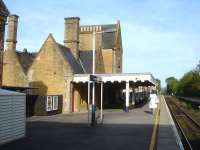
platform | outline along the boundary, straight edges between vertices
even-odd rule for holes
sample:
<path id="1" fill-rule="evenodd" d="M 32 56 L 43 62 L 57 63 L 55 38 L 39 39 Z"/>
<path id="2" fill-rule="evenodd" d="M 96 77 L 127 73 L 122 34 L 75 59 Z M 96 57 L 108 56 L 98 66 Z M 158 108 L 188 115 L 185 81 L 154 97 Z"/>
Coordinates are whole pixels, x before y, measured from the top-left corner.
<path id="1" fill-rule="evenodd" d="M 104 112 L 104 124 L 93 127 L 88 126 L 87 121 L 87 114 L 82 114 L 60 115 L 45 117 L 33 117 L 28 119 L 27 124 L 27 137 L 23 139 L 10 143 L 0 147 L 1 150 L 9 149 L 10 150 L 18 149 L 23 150 L 34 150 L 38 149 L 45 150 L 45 149 L 52 150 L 58 149 L 77 150 L 87 149 L 88 150 L 120 150 L 124 149 L 129 150 L 147 150 L 149 146 L 152 132 L 153 124 L 153 116 L 149 112 L 148 104 L 132 110 L 128 113 L 123 112 L 123 111 L 118 109 L 106 110 Z"/>
<path id="2" fill-rule="evenodd" d="M 160 101 L 161 105 L 160 110 L 160 118 L 158 134 L 157 149 L 158 150 L 179 150 L 181 145 L 179 142 L 180 142 L 178 134 L 171 116 L 169 110 L 165 101 L 164 96 L 160 96 Z"/>

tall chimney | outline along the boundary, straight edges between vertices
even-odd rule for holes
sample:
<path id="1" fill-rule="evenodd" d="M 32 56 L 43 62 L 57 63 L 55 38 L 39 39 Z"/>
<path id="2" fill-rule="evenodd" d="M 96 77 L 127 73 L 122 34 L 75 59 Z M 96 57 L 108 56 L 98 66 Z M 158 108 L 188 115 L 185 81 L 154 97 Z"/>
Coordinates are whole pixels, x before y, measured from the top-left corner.
<path id="1" fill-rule="evenodd" d="M 79 22 L 80 18 L 78 17 L 67 17 L 69 18 L 65 18 L 65 26 L 64 41 L 64 45 L 69 48 L 70 48 L 72 53 L 77 60 L 79 56 Z"/>
<path id="2" fill-rule="evenodd" d="M 16 15 L 10 15 L 8 18 L 8 25 L 7 38 L 6 43 L 7 41 L 7 50 L 14 50 L 14 51 L 16 50 L 17 36 L 18 19 L 19 17 Z"/>

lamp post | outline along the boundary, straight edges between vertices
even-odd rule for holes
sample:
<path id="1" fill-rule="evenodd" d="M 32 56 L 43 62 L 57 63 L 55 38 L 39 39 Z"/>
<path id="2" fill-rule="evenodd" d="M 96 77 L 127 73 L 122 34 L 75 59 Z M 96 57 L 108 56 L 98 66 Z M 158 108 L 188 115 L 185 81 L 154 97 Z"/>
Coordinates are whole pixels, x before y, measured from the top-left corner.
<path id="1" fill-rule="evenodd" d="M 92 120 L 91 125 L 91 126 L 95 126 L 95 119 L 96 121 L 95 117 L 96 119 L 95 114 L 95 110 L 96 112 L 95 108 L 96 110 L 95 106 L 96 108 L 95 103 L 95 83 L 93 80 L 92 86 L 93 84 L 92 89 L 92 113 L 91 117 L 92 115 L 91 122 Z M 96 40 L 96 32 L 93 32 L 93 66 L 92 73 L 94 76 L 95 72 L 95 54 Z"/>
<path id="2" fill-rule="evenodd" d="M 95 58 L 96 42 L 96 34 L 105 33 L 116 32 L 116 30 L 114 29 L 108 29 L 110 30 L 98 31 L 100 32 L 93 31 L 93 64 L 92 73 L 94 77 L 95 74 Z M 96 116 L 95 118 L 96 114 L 95 115 L 96 111 L 95 98 L 95 81 L 92 81 L 92 86 L 93 84 L 92 89 L 92 105 L 91 118 L 92 116 L 91 121 L 91 126 L 95 126 L 96 120 Z M 101 115 L 101 120 L 102 118 L 102 114 Z M 102 109 L 101 112 L 102 113 Z"/>

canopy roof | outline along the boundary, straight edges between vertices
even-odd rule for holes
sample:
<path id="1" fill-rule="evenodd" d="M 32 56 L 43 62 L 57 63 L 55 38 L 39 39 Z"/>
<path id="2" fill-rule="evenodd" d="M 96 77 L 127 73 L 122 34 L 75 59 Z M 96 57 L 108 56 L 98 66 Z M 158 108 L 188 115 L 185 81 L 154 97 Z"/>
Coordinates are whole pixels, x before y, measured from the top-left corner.
<path id="1" fill-rule="evenodd" d="M 94 74 L 99 78 L 100 78 L 102 82 L 106 83 L 107 82 L 112 82 L 110 83 L 117 82 L 133 82 L 137 85 L 135 86 L 151 86 L 155 85 L 155 81 L 153 75 L 150 73 L 126 73 L 122 74 Z M 90 81 L 90 74 L 75 74 L 73 80 L 73 82 L 78 83 L 85 83 Z"/>

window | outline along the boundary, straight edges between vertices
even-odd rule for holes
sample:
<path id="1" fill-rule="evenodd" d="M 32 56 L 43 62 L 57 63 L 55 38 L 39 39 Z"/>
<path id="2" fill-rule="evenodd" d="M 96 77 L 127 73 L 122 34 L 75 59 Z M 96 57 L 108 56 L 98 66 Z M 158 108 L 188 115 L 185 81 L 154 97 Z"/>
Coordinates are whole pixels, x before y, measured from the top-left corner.
<path id="1" fill-rule="evenodd" d="M 46 107 L 46 111 L 52 111 L 52 96 L 47 96 Z"/>
<path id="2" fill-rule="evenodd" d="M 58 96 L 53 96 L 53 110 L 58 110 Z"/>
<path id="3" fill-rule="evenodd" d="M 46 107 L 46 111 L 51 111 L 58 110 L 58 96 L 47 96 Z"/>

